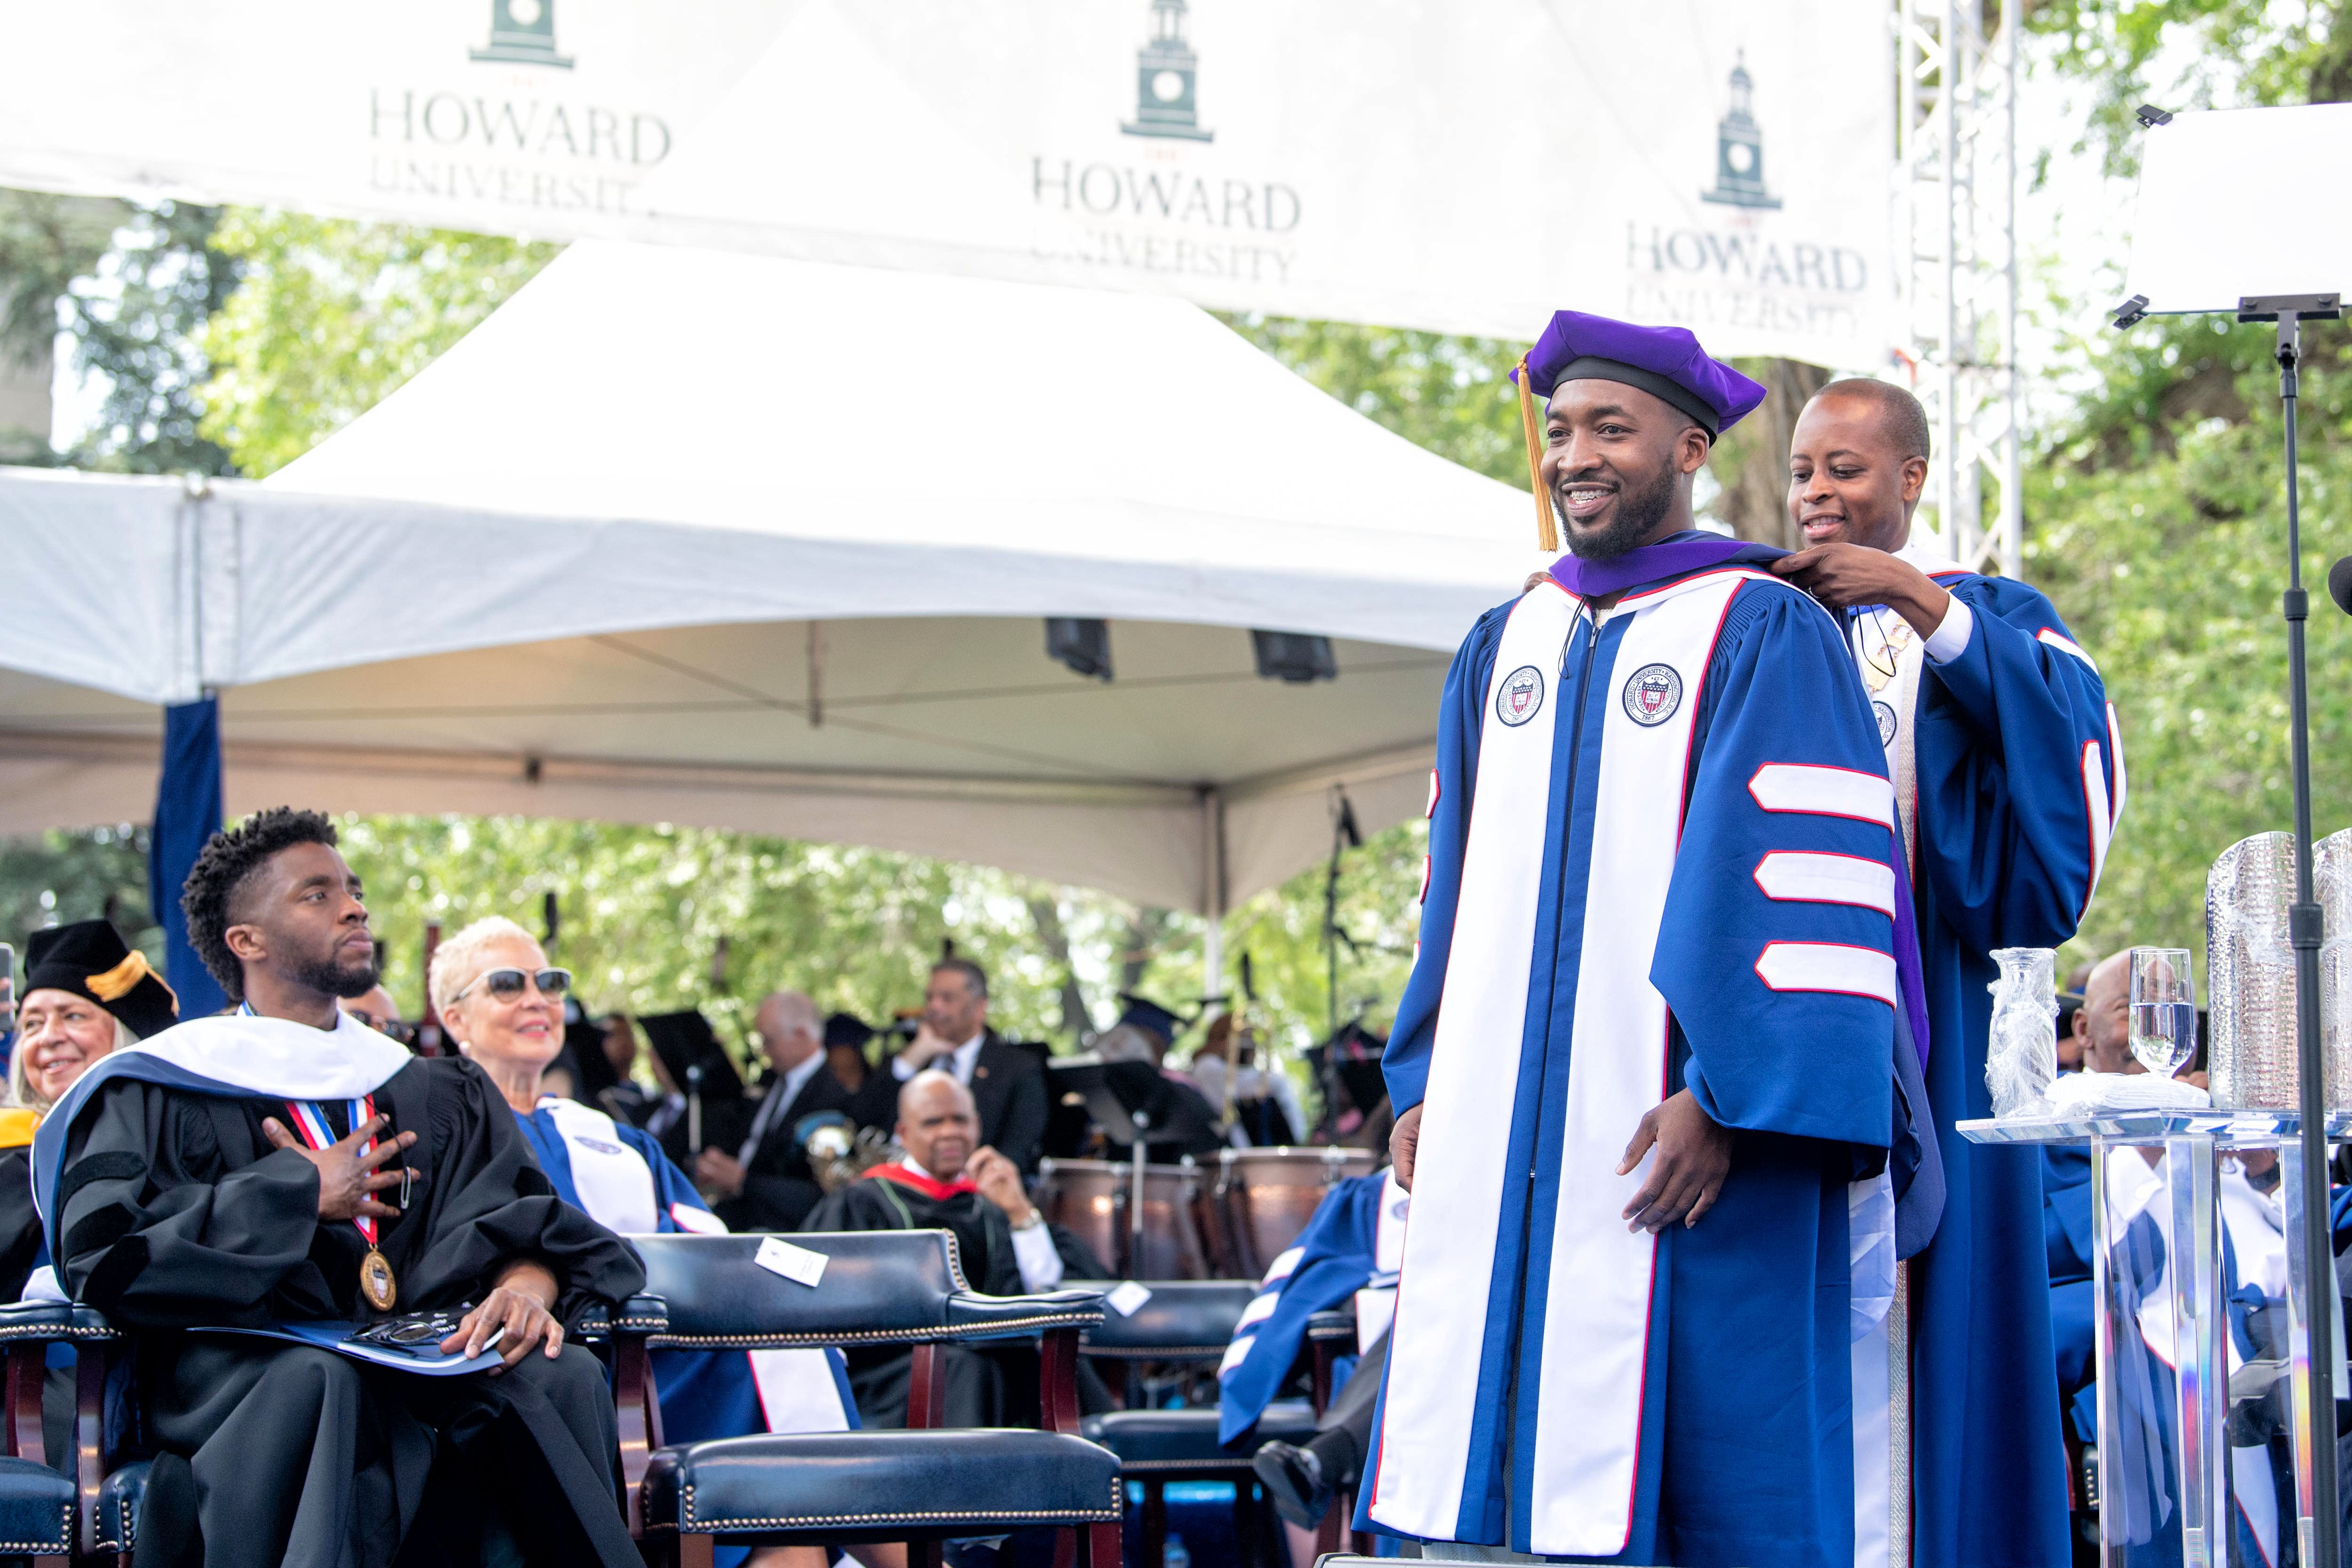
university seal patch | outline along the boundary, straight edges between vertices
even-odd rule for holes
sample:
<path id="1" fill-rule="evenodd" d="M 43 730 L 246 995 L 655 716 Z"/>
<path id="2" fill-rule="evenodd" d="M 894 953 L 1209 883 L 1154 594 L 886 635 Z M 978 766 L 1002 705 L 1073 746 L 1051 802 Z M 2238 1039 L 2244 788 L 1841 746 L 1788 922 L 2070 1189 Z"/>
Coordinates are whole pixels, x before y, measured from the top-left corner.
<path id="1" fill-rule="evenodd" d="M 1891 705 L 1882 700 L 1877 700 L 1873 703 L 1878 730 L 1883 747 L 1892 744 L 1898 728 L 1897 716 Z"/>
<path id="2" fill-rule="evenodd" d="M 1539 711 L 1543 700 L 1544 684 L 1540 672 L 1534 665 L 1524 665 L 1512 672 L 1499 686 L 1496 703 L 1496 716 L 1505 726 L 1516 727 L 1524 724 Z"/>
<path id="3" fill-rule="evenodd" d="M 1684 687 L 1677 673 L 1666 664 L 1650 664 L 1634 672 L 1627 680 L 1622 691 L 1622 704 L 1627 716 L 1637 724 L 1649 727 L 1657 725 L 1671 717 L 1679 706 Z"/>

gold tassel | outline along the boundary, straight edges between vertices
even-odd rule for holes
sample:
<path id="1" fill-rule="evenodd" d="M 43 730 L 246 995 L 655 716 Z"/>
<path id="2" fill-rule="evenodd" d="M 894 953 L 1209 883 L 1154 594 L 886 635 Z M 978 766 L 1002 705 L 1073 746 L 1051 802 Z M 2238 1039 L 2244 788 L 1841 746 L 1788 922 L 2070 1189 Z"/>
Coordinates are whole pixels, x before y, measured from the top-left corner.
<path id="1" fill-rule="evenodd" d="M 107 971 L 86 977 L 86 982 L 93 997 L 102 1002 L 112 1002 L 125 996 L 144 979 L 152 977 L 171 996 L 175 1005 L 177 998 L 160 975 L 155 973 L 142 953 L 134 950 L 119 964 Z"/>
<path id="2" fill-rule="evenodd" d="M 1559 552 L 1561 544 L 1558 525 L 1540 471 L 1542 448 L 1541 433 L 1530 384 L 1530 371 L 1524 355 L 1517 367 L 1517 386 L 1530 478 L 1536 502 L 1538 547 L 1548 554 Z"/>

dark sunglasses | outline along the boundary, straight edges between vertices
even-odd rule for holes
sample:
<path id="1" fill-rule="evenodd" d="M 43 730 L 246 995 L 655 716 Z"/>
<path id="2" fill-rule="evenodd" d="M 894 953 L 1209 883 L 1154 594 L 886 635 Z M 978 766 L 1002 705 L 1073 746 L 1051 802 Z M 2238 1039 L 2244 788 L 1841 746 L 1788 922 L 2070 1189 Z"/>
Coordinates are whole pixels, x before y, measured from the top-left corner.
<path id="1" fill-rule="evenodd" d="M 568 991 L 572 977 L 571 970 L 558 967 L 542 968 L 534 972 L 513 967 L 499 967 L 484 972 L 450 999 L 453 1003 L 461 999 L 478 986 L 486 988 L 491 997 L 502 1000 L 511 1000 L 521 996 L 527 986 L 535 982 L 542 996 L 560 997 Z"/>

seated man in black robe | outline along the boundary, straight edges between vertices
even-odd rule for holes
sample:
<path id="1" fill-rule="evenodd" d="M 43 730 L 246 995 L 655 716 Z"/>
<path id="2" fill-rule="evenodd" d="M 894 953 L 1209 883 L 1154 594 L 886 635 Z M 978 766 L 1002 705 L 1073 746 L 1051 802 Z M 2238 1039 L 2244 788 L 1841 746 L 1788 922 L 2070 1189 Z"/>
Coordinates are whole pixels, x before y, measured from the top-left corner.
<path id="1" fill-rule="evenodd" d="M 1103 1279 L 1108 1270 L 1083 1242 L 1061 1227 L 1049 1225 L 1027 1197 L 1020 1172 L 1009 1158 L 989 1146 L 976 1147 L 978 1118 L 971 1094 L 952 1075 L 932 1069 L 915 1075 L 901 1090 L 896 1134 L 905 1159 L 869 1169 L 862 1179 L 824 1197 L 801 1228 L 804 1232 L 943 1228 L 955 1236 L 965 1277 L 975 1290 L 998 1296 L 1052 1291 L 1066 1279 Z M 1034 1425 L 1037 1417 L 1037 1358 L 1027 1347 L 941 1346 L 939 1357 L 944 1427 Z M 908 1408 L 911 1352 L 898 1346 L 847 1350 L 851 1387 L 863 1421 L 872 1427 L 904 1427 Z M 1090 1411 L 1108 1407 L 1108 1395 L 1082 1364 L 1080 1403 Z"/>
<path id="2" fill-rule="evenodd" d="M 66 1291 L 139 1333 L 134 1375 L 142 1437 L 160 1450 L 137 1531 L 142 1562 L 259 1568 L 279 1563 L 364 1567 L 490 1561 L 631 1568 L 640 1561 L 615 1504 L 616 1426 L 602 1367 L 565 1334 L 582 1309 L 641 1289 L 643 1269 L 625 1243 L 552 1196 L 497 1090 L 463 1057 L 417 1058 L 336 1009 L 336 1000 L 376 983 L 367 913 L 326 818 L 279 809 L 213 838 L 189 877 L 183 901 L 193 946 L 240 1007 L 236 1015 L 192 1020 L 99 1063 L 68 1092 L 37 1135 L 34 1173 Z M 196 1331 L 289 1322 L 355 1323 L 423 1308 L 463 1312 L 443 1351 L 476 1353 L 502 1333 L 490 1370 L 446 1377 L 392 1371 L 283 1340 Z"/>

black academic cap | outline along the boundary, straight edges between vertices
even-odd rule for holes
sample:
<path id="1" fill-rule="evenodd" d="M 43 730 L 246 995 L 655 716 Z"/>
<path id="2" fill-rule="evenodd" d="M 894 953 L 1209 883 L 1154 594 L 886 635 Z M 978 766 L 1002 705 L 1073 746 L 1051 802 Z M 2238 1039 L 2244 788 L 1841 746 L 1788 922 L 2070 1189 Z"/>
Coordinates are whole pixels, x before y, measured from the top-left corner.
<path id="1" fill-rule="evenodd" d="M 1118 1025 L 1137 1027 L 1171 1043 L 1191 1020 L 1155 1001 L 1139 995 L 1122 992 L 1118 995 L 1124 1009 L 1118 1021 Z"/>
<path id="2" fill-rule="evenodd" d="M 877 1033 L 873 1027 L 853 1014 L 845 1011 L 837 1011 L 825 1019 L 822 1043 L 828 1049 L 839 1046 L 861 1048 Z"/>
<path id="3" fill-rule="evenodd" d="M 59 989 L 99 1004 L 142 1040 L 162 1032 L 177 1023 L 177 997 L 140 952 L 129 947 L 110 922 L 100 919 L 71 923 L 32 932 L 26 938 L 25 995 L 39 989 Z"/>
<path id="4" fill-rule="evenodd" d="M 744 1090 L 740 1073 L 718 1040 L 708 1019 L 696 1009 L 641 1016 L 637 1019 L 674 1085 L 683 1093 L 688 1087 L 689 1069 L 698 1064 L 703 1068 L 701 1092 L 705 1100 L 740 1097 Z"/>

